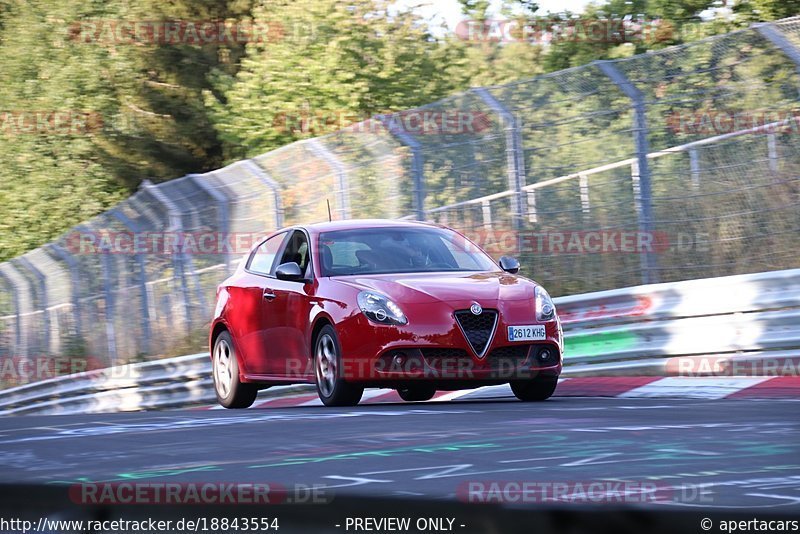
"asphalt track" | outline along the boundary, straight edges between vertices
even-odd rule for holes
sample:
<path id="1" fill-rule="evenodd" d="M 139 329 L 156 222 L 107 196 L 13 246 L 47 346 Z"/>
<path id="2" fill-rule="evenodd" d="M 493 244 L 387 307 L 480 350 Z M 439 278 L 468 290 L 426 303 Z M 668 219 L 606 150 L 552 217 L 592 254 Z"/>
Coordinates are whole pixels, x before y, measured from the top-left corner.
<path id="1" fill-rule="evenodd" d="M 509 398 L 494 398 L 448 402 L 379 404 L 337 410 L 316 406 L 232 411 L 186 411 L 68 416 L 33 416 L 0 418 L 0 482 L 44 485 L 66 485 L 84 482 L 136 481 L 169 482 L 252 482 L 291 485 L 322 485 L 330 494 L 417 497 L 464 501 L 468 483 L 500 481 L 583 484 L 619 480 L 656 483 L 661 497 L 645 506 L 678 508 L 729 509 L 740 507 L 792 513 L 800 512 L 800 401 L 790 400 L 742 400 L 582 398 L 555 398 L 543 403 L 522 403 Z"/>

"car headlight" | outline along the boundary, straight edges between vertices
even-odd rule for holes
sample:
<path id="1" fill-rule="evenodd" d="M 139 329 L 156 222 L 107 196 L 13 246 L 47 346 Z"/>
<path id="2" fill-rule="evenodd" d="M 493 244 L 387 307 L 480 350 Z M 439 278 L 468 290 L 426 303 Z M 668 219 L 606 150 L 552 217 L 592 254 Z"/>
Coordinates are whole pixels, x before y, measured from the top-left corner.
<path id="1" fill-rule="evenodd" d="M 370 291 L 363 291 L 358 294 L 357 302 L 361 310 L 369 320 L 380 324 L 393 325 L 405 325 L 408 321 L 399 306 L 387 297 L 379 293 Z"/>
<path id="2" fill-rule="evenodd" d="M 538 321 L 549 321 L 555 318 L 556 311 L 555 306 L 551 298 L 547 292 L 543 287 L 536 286 L 535 291 L 535 297 L 536 319 Z"/>

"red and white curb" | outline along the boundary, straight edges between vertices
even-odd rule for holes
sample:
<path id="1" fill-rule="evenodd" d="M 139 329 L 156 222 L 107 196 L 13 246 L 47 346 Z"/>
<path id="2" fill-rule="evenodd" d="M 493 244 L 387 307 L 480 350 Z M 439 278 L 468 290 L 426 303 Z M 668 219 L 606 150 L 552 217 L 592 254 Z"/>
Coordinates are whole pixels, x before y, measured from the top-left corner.
<path id="1" fill-rule="evenodd" d="M 560 379 L 555 397 L 679 398 L 725 399 L 730 398 L 779 398 L 800 399 L 800 377 L 578 377 Z M 460 391 L 439 391 L 429 402 L 440 402 L 460 400 L 500 399 L 514 396 L 507 384 Z M 255 402 L 251 409 L 317 406 L 323 405 L 313 391 L 307 394 L 292 394 L 288 396 L 276 396 Z M 382 389 L 370 389 L 365 391 L 360 404 L 404 403 L 394 390 Z M 220 405 L 202 407 L 197 409 L 223 409 Z"/>

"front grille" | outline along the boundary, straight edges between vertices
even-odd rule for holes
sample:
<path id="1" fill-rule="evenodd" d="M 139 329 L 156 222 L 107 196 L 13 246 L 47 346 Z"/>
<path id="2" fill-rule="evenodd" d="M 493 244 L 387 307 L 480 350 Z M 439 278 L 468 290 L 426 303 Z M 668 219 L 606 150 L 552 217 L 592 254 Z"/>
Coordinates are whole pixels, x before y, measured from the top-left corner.
<path id="1" fill-rule="evenodd" d="M 466 350 L 451 348 L 427 348 L 421 350 L 423 356 L 430 367 L 436 369 L 450 368 L 458 365 L 458 361 L 472 361 Z"/>
<path id="2" fill-rule="evenodd" d="M 487 360 L 492 369 L 499 369 L 512 370 L 520 367 L 524 364 L 528 357 L 528 353 L 531 346 L 530 344 L 522 344 L 495 348 L 489 354 Z"/>
<path id="3" fill-rule="evenodd" d="M 481 357 L 486 349 L 493 335 L 497 320 L 497 311 L 493 310 L 484 310 L 480 315 L 474 315 L 470 310 L 461 310 L 455 312 L 455 316 L 470 345 L 477 355 Z"/>

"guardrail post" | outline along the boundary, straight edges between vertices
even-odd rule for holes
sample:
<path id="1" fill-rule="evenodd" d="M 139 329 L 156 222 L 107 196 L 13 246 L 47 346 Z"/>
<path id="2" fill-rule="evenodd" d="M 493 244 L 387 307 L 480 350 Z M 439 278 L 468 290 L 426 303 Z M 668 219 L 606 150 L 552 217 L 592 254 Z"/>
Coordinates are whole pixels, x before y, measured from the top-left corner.
<path id="1" fill-rule="evenodd" d="M 689 149 L 690 166 L 690 170 L 691 176 L 692 186 L 695 190 L 699 189 L 700 181 L 700 172 L 699 159 L 698 154 L 696 149 Z"/>
<path id="2" fill-rule="evenodd" d="M 514 230 L 519 230 L 522 226 L 524 200 L 523 189 L 526 183 L 524 156 L 521 131 L 516 117 L 485 88 L 474 88 L 470 90 L 478 95 L 488 107 L 497 114 L 501 119 L 505 134 L 507 177 L 509 189 L 515 193 L 511 196 L 512 226 Z"/>
<path id="3" fill-rule="evenodd" d="M 634 111 L 633 122 L 634 140 L 636 151 L 636 165 L 638 177 L 638 205 L 639 227 L 640 231 L 647 235 L 652 235 L 652 194 L 649 165 L 647 156 L 649 152 L 648 131 L 646 116 L 646 107 L 643 95 L 626 76 L 615 67 L 611 61 L 602 60 L 593 62 L 603 73 L 611 79 L 632 102 Z M 656 258 L 652 251 L 641 253 L 642 284 L 649 284 L 658 282 L 658 268 Z"/>
<path id="4" fill-rule="evenodd" d="M 422 148 L 419 142 L 412 136 L 403 130 L 403 126 L 396 126 L 393 122 L 392 115 L 380 115 L 376 118 L 381 122 L 388 132 L 406 146 L 410 148 L 412 155 L 411 170 L 413 189 L 413 206 L 416 220 L 425 220 L 425 198 L 426 194 L 424 180 L 424 162 Z"/>
<path id="5" fill-rule="evenodd" d="M 227 197 L 212 187 L 204 180 L 202 175 L 195 174 L 191 174 L 187 178 L 190 180 L 209 195 L 216 203 L 218 207 L 218 215 L 219 225 L 217 242 L 219 247 L 219 239 L 224 240 L 223 257 L 226 272 L 230 271 L 230 243 L 229 238 L 230 230 L 228 201 Z"/>
<path id="6" fill-rule="evenodd" d="M 175 278 L 179 281 L 181 289 L 181 296 L 186 323 L 186 329 L 187 333 L 191 332 L 192 326 L 192 312 L 189 297 L 190 290 L 187 278 L 187 271 L 192 272 L 191 261 L 188 257 L 185 251 L 182 243 L 179 243 L 180 249 L 173 254 L 173 264 L 175 271 Z M 179 233 L 183 233 L 183 226 L 181 214 L 178 208 L 157 186 L 148 180 L 145 180 L 142 184 L 143 188 L 148 192 L 161 204 L 166 208 L 168 216 L 168 227 L 167 231 L 171 231 Z"/>
<path id="7" fill-rule="evenodd" d="M 483 225 L 486 229 L 490 229 L 492 225 L 492 219 L 491 204 L 487 199 L 481 202 L 482 213 Z"/>
<path id="8" fill-rule="evenodd" d="M 284 211 L 280 189 L 280 185 L 268 173 L 252 160 L 245 160 L 241 162 L 245 166 L 272 191 L 275 205 L 275 228 L 280 230 L 284 225 Z"/>
<path id="9" fill-rule="evenodd" d="M 778 156 L 777 151 L 776 136 L 774 132 L 767 133 L 768 156 L 769 162 L 769 167 L 772 172 L 777 172 L 778 168 Z"/>
<path id="10" fill-rule="evenodd" d="M 351 211 L 350 206 L 350 192 L 348 175 L 345 167 L 335 155 L 317 139 L 313 138 L 306 141 L 313 153 L 323 160 L 334 169 L 337 177 L 337 185 L 338 189 L 337 194 L 339 206 L 338 210 L 342 219 L 349 219 Z"/>
<path id="11" fill-rule="evenodd" d="M 139 288 L 140 296 L 140 320 L 142 331 L 142 340 L 140 352 L 149 353 L 151 339 L 149 297 L 147 289 L 147 278 L 145 260 L 142 252 L 138 250 L 133 254 L 137 265 L 137 284 Z M 130 231 L 135 235 L 142 233 L 143 229 L 135 222 L 129 218 L 117 208 L 113 208 L 109 213 L 113 217 L 119 221 Z"/>
<path id="12" fill-rule="evenodd" d="M 73 319 L 75 326 L 75 334 L 79 337 L 83 337 L 83 325 L 80 294 L 81 280 L 80 266 L 78 262 L 66 249 L 55 243 L 49 243 L 42 248 L 54 259 L 62 261 L 67 265 L 70 275 L 71 290 L 70 295 L 70 299 L 73 310 Z"/>
<path id="13" fill-rule="evenodd" d="M 43 347 L 43 353 L 48 354 L 51 352 L 51 338 L 48 298 L 47 293 L 46 278 L 44 274 L 38 269 L 24 256 L 20 256 L 11 261 L 18 262 L 20 266 L 32 274 L 36 280 L 38 288 L 36 292 L 40 295 L 37 303 L 41 308 L 42 314 L 43 338 L 43 342 L 41 346 Z"/>
<path id="14" fill-rule="evenodd" d="M 8 287 L 12 296 L 12 301 L 14 308 L 15 321 L 14 350 L 14 355 L 21 356 L 26 355 L 26 351 L 23 345 L 22 328 L 22 324 L 20 308 L 20 302 L 18 290 L 12 279 L 4 270 L 11 267 L 8 263 L 2 263 L 0 266 L 0 278 L 4 279 L 7 287 Z"/>
<path id="15" fill-rule="evenodd" d="M 579 185 L 581 206 L 582 214 L 587 217 L 590 213 L 590 204 L 589 191 L 588 176 L 584 174 L 579 174 Z"/>
<path id="16" fill-rule="evenodd" d="M 535 190 L 528 190 L 527 193 L 528 217 L 529 222 L 534 223 L 538 223 L 538 216 L 536 204 L 536 194 Z"/>

